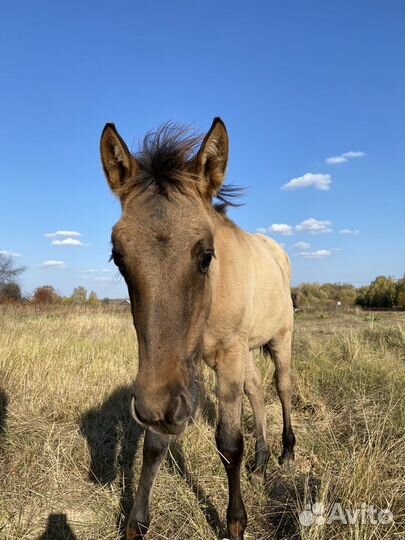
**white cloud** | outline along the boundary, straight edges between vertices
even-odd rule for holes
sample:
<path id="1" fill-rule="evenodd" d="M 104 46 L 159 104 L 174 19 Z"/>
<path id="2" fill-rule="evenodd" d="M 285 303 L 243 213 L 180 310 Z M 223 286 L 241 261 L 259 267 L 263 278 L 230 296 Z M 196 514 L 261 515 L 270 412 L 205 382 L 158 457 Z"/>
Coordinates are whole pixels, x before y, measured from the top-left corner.
<path id="1" fill-rule="evenodd" d="M 351 235 L 357 235 L 361 232 L 357 229 L 347 229 L 347 228 L 339 231 L 340 234 Z"/>
<path id="2" fill-rule="evenodd" d="M 258 233 L 265 234 L 269 231 L 267 229 L 263 227 L 258 227 L 260 228 L 256 228 L 256 232 Z"/>
<path id="3" fill-rule="evenodd" d="M 64 261 L 56 260 L 47 260 L 42 263 L 38 266 L 45 268 L 66 268 L 66 264 Z"/>
<path id="4" fill-rule="evenodd" d="M 67 237 L 69 238 L 60 239 L 56 239 L 52 241 L 52 245 L 59 246 L 82 246 L 86 245 L 76 238 L 75 238 Z"/>
<path id="5" fill-rule="evenodd" d="M 106 282 L 109 281 L 113 281 L 114 278 L 105 276 L 99 276 L 94 278 L 95 281 L 102 281 Z"/>
<path id="6" fill-rule="evenodd" d="M 363 157 L 367 154 L 361 151 L 349 151 L 337 156 L 333 156 L 326 159 L 325 162 L 332 165 L 344 163 L 351 159 L 356 158 Z"/>
<path id="7" fill-rule="evenodd" d="M 312 173 L 307 173 L 302 176 L 292 179 L 287 183 L 282 186 L 281 190 L 293 190 L 312 186 L 319 190 L 325 191 L 330 189 L 332 181 L 330 174 Z"/>
<path id="8" fill-rule="evenodd" d="M 364 157 L 366 154 L 364 152 L 360 151 L 348 151 L 350 152 L 343 153 L 342 156 L 343 157 L 347 159 L 357 158 L 360 157 Z"/>
<path id="9" fill-rule="evenodd" d="M 333 156 L 328 158 L 324 161 L 328 164 L 335 165 L 335 164 L 339 164 L 347 162 L 347 160 L 345 157 L 341 156 Z"/>
<path id="10" fill-rule="evenodd" d="M 295 248 L 302 251 L 310 249 L 311 245 L 310 243 L 301 241 L 294 244 L 294 248 Z"/>
<path id="11" fill-rule="evenodd" d="M 8 251 L 6 250 L 0 250 L 0 255 L 3 255 L 7 257 L 21 257 L 22 255 L 20 253 Z"/>
<path id="12" fill-rule="evenodd" d="M 285 224 L 273 224 L 268 228 L 268 232 L 276 233 L 284 235 L 288 235 L 288 236 L 293 234 L 293 227 L 289 225 Z"/>
<path id="13" fill-rule="evenodd" d="M 295 227 L 296 230 L 302 232 L 308 232 L 311 234 L 316 234 L 332 232 L 332 227 L 331 229 L 332 222 L 328 220 L 320 221 L 322 220 L 317 220 L 313 218 L 308 218 Z"/>
<path id="14" fill-rule="evenodd" d="M 303 252 L 299 253 L 299 255 L 306 259 L 318 259 L 327 257 L 331 255 L 331 250 L 322 249 L 321 250 L 317 250 L 312 252 Z"/>
<path id="15" fill-rule="evenodd" d="M 50 238 L 65 237 L 73 237 L 78 238 L 76 237 L 81 237 L 81 233 L 76 231 L 70 231 L 61 230 L 51 233 L 47 233 L 43 236 Z"/>

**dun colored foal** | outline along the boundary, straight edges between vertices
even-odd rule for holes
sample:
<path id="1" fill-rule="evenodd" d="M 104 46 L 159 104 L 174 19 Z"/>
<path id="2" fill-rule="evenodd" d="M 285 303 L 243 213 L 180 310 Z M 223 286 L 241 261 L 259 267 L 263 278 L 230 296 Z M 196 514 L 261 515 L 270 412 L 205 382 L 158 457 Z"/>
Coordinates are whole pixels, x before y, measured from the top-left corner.
<path id="1" fill-rule="evenodd" d="M 150 501 L 153 485 L 171 438 L 183 432 L 194 414 L 199 397 L 199 374 L 202 360 L 215 371 L 217 378 L 219 418 L 216 434 L 217 446 L 228 477 L 229 499 L 227 514 L 228 535 L 231 540 L 242 540 L 248 521 L 241 494 L 240 477 L 243 448 L 241 428 L 241 411 L 243 392 L 247 395 L 254 412 L 256 442 L 255 475 L 264 475 L 269 453 L 262 382 L 251 351 L 260 347 L 274 360 L 276 385 L 283 412 L 282 464 L 293 460 L 295 439 L 290 420 L 291 382 L 290 370 L 293 310 L 290 292 L 290 266 L 288 256 L 277 243 L 265 236 L 242 231 L 225 214 L 224 208 L 230 189 L 223 186 L 228 157 L 228 136 L 224 123 L 217 117 L 203 140 L 188 135 L 186 131 L 169 124 L 146 136 L 139 154 L 132 155 L 113 124 L 106 124 L 101 139 L 101 158 L 108 183 L 121 202 L 122 214 L 112 231 L 112 257 L 127 284 L 139 349 L 139 366 L 130 407 L 135 420 L 146 429 L 140 480 L 126 530 L 127 540 L 144 538 L 150 523 Z"/>

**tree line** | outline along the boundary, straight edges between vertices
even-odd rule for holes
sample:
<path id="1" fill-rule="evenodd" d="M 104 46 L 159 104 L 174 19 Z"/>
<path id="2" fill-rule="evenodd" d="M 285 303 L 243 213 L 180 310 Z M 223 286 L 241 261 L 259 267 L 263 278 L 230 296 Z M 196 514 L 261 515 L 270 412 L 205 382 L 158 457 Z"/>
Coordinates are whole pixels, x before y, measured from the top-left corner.
<path id="1" fill-rule="evenodd" d="M 392 277 L 379 276 L 367 286 L 357 287 L 351 284 L 331 283 L 320 284 L 318 283 L 306 283 L 292 289 L 292 293 L 296 303 L 299 307 L 335 305 L 339 303 L 344 306 L 352 306 L 356 305 L 366 308 L 396 308 L 405 309 L 405 276 L 399 280 Z"/>
<path id="2" fill-rule="evenodd" d="M 20 285 L 18 281 L 21 274 L 25 271 L 25 267 L 17 265 L 12 257 L 4 254 L 0 254 L 0 303 L 18 302 L 23 300 L 23 297 Z M 44 285 L 35 289 L 30 299 L 31 302 L 38 304 L 47 304 L 66 303 L 83 304 L 85 303 L 94 305 L 99 303 L 100 301 L 96 293 L 92 291 L 88 294 L 86 288 L 82 286 L 76 287 L 70 297 L 64 297 L 58 294 L 54 287 L 48 285 Z M 103 302 L 109 301 L 104 299 Z"/>

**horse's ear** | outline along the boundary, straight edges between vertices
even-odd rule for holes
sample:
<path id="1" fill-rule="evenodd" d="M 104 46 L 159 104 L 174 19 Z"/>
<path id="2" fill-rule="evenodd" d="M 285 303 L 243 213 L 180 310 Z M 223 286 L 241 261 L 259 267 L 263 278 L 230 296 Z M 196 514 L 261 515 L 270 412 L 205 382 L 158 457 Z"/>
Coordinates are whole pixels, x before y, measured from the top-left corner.
<path id="1" fill-rule="evenodd" d="M 112 190 L 116 195 L 120 196 L 126 181 L 136 174 L 137 164 L 134 158 L 129 151 L 127 146 L 112 123 L 107 123 L 102 133 L 100 143 L 100 150 L 103 167 L 105 173 L 109 184 Z"/>
<path id="2" fill-rule="evenodd" d="M 229 147 L 227 130 L 223 121 L 218 117 L 213 120 L 211 128 L 206 135 L 196 156 L 196 160 L 197 172 L 200 176 L 203 182 L 202 187 L 207 196 L 211 198 L 217 194 L 220 190 L 224 181 L 228 157 L 228 147 Z"/>

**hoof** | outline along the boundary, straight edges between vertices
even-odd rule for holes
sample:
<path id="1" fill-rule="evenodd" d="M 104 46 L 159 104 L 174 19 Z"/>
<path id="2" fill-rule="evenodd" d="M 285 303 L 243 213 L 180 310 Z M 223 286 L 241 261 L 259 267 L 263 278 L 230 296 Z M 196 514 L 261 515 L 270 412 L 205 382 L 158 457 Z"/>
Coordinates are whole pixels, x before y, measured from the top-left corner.
<path id="1" fill-rule="evenodd" d="M 231 520 L 228 524 L 228 535 L 229 535 L 228 539 L 231 540 L 243 540 L 244 538 L 244 533 L 247 523 L 247 519 L 245 516 L 241 521 L 237 519 L 238 520 Z"/>
<path id="2" fill-rule="evenodd" d="M 262 484 L 264 484 L 266 476 L 266 471 L 261 468 L 255 470 L 250 473 L 249 478 L 250 482 L 254 488 L 259 489 Z"/>
<path id="3" fill-rule="evenodd" d="M 137 523 L 133 524 L 129 524 L 126 529 L 126 534 L 125 539 L 128 540 L 142 540 L 146 538 L 147 530 L 148 532 L 148 527 L 140 523 Z"/>
<path id="4" fill-rule="evenodd" d="M 259 473 L 260 474 L 253 472 L 250 476 L 250 482 L 254 488 L 258 489 L 262 483 L 263 481 L 263 474 Z"/>
<path id="5" fill-rule="evenodd" d="M 294 470 L 295 466 L 295 462 L 294 453 L 289 451 L 284 451 L 282 455 L 278 458 L 279 463 L 286 471 L 290 471 Z"/>

